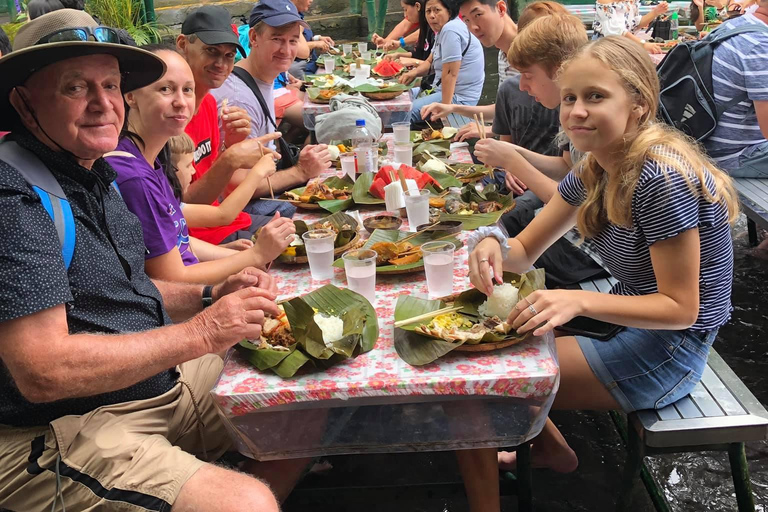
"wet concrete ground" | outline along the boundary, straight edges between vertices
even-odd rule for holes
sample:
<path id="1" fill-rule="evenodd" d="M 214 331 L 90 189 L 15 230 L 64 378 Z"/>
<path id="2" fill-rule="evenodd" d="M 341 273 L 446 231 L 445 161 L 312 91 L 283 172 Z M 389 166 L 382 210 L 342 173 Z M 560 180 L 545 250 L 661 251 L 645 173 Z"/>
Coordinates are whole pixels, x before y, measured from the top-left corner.
<path id="1" fill-rule="evenodd" d="M 309 474 L 283 508 L 288 512 L 392 512 L 469 512 L 453 454 L 449 453 L 416 454 L 332 457 L 328 459 L 334 468 L 321 474 Z M 560 475 L 544 470 L 534 470 L 534 495 L 536 510 L 549 512 L 602 511 L 612 510 L 625 455 L 624 449 L 608 414 L 588 412 L 556 412 L 552 417 L 580 458 L 580 467 L 574 474 Z M 768 404 L 768 378 L 765 359 L 768 348 L 768 261 L 752 255 L 746 240 L 746 221 L 742 218 L 734 228 L 735 268 L 733 295 L 734 312 L 731 322 L 721 329 L 714 347 L 763 404 Z M 736 511 L 736 506 L 727 455 L 693 453 L 645 459 L 654 477 L 665 493 L 674 512 L 717 512 Z M 768 443 L 750 443 L 746 450 L 758 512 L 768 512 Z M 653 508 L 643 486 L 637 481 L 631 512 L 651 512 Z M 510 512 L 518 510 L 514 496 L 502 498 L 502 512 Z"/>

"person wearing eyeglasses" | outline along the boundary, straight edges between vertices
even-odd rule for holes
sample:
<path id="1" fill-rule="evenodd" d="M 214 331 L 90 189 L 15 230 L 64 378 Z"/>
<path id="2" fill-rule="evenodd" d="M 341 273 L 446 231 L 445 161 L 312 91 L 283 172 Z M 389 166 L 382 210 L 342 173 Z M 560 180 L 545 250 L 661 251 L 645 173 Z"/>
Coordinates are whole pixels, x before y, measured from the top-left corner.
<path id="1" fill-rule="evenodd" d="M 255 478 L 211 464 L 232 445 L 208 393 L 224 365 L 219 354 L 244 338 L 258 338 L 265 314 L 278 315 L 275 284 L 266 273 L 250 268 L 214 286 L 152 281 L 144 271 L 144 247 L 140 222 L 128 209 L 113 182 L 116 174 L 102 156 L 116 147 L 125 116 L 123 94 L 156 82 L 167 70 L 162 60 L 150 52 L 120 44 L 116 30 L 98 25 L 86 12 L 63 8 L 26 23 L 15 36 L 14 51 L 0 60 L 0 129 L 12 132 L 0 141 L 0 317 L 0 508 L 12 510 L 123 510 L 278 511 L 279 506 L 269 487 Z"/>

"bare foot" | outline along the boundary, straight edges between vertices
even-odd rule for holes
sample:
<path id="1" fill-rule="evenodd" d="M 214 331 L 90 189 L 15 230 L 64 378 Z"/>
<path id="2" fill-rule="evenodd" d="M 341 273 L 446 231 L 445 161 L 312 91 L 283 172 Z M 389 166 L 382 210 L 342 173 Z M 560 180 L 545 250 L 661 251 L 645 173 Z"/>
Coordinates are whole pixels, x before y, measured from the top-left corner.
<path id="1" fill-rule="evenodd" d="M 575 471 L 578 466 L 578 458 L 574 451 L 567 446 L 555 452 L 548 452 L 542 448 L 537 449 L 535 445 L 531 445 L 531 464 L 532 468 L 541 469 L 548 469 L 560 473 L 569 473 Z M 507 471 L 514 471 L 516 468 L 516 452 L 512 452 L 500 451 L 498 455 L 499 469 Z"/>

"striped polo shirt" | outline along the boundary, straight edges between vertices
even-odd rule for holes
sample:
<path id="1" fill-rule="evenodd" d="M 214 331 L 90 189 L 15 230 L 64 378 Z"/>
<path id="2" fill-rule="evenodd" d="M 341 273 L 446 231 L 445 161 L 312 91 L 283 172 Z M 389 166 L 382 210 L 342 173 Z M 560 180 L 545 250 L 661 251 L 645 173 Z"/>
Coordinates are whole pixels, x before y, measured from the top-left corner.
<path id="1" fill-rule="evenodd" d="M 626 228 L 611 224 L 590 241 L 612 276 L 618 280 L 611 293 L 635 296 L 652 294 L 658 291 L 649 249 L 655 242 L 674 237 L 687 230 L 698 227 L 700 240 L 700 263 L 699 284 L 700 305 L 698 318 L 692 328 L 698 330 L 708 330 L 720 327 L 729 320 L 731 308 L 730 302 L 733 268 L 733 251 L 727 209 L 723 203 L 710 203 L 701 194 L 701 185 L 694 174 L 688 174 L 696 190 L 695 195 L 681 174 L 653 160 L 647 160 L 644 164 L 631 201 L 633 228 Z M 558 190 L 563 199 L 573 206 L 580 206 L 586 197 L 585 189 L 577 170 L 572 170 L 559 185 Z M 714 180 L 710 172 L 705 172 L 705 184 L 708 190 L 714 190 Z"/>
<path id="2" fill-rule="evenodd" d="M 763 135 L 758 124 L 754 101 L 768 101 L 768 31 L 748 33 L 737 35 L 720 44 L 714 51 L 712 66 L 713 90 L 717 105 L 721 107 L 733 99 L 741 97 L 741 101 L 723 113 L 718 122 L 716 130 L 704 142 L 707 151 L 720 167 L 727 170 L 739 169 L 739 156 L 751 147 L 766 143 L 766 139 Z M 746 14 L 728 21 L 717 30 L 732 29 L 750 24 L 768 28 L 766 24 L 752 14 Z"/>

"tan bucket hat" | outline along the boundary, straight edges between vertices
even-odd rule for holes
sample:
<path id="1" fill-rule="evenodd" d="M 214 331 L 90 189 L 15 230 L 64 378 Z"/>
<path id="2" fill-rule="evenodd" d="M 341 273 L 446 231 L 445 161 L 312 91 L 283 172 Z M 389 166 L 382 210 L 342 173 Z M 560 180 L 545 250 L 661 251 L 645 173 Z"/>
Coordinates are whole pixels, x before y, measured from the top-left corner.
<path id="1" fill-rule="evenodd" d="M 160 78 L 165 72 L 165 64 L 160 58 L 153 54 L 135 47 L 115 42 L 103 42 L 90 39 L 86 40 L 69 40 L 70 36 L 54 37 L 54 42 L 40 42 L 46 38 L 67 29 L 90 29 L 94 29 L 100 25 L 86 12 L 72 9 L 61 9 L 41 16 L 27 23 L 20 28 L 15 38 L 12 52 L 0 59 L 0 74 L 3 78 L 0 82 L 0 131 L 11 130 L 16 113 L 9 101 L 9 95 L 14 87 L 24 84 L 31 75 L 48 65 L 63 60 L 84 56 L 105 54 L 112 55 L 118 60 L 123 79 L 121 89 L 123 93 L 146 86 Z"/>

